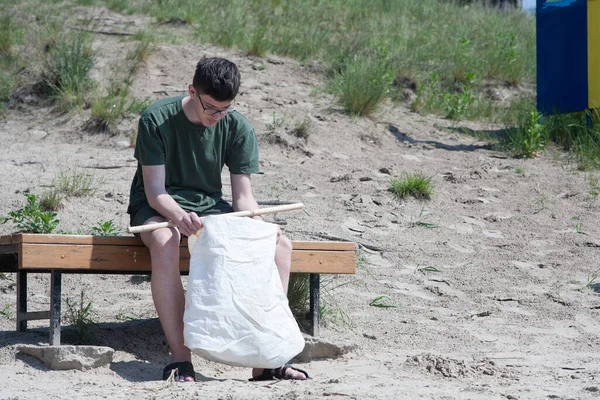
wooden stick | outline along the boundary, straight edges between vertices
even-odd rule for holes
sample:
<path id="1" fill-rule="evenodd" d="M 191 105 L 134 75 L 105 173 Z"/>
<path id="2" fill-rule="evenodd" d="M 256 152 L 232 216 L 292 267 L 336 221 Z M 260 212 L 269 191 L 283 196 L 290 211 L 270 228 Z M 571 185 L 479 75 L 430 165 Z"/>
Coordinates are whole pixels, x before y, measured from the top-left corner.
<path id="1" fill-rule="evenodd" d="M 304 207 L 303 203 L 293 203 L 295 204 L 290 204 L 272 207 L 260 208 L 256 210 L 241 211 L 224 214 L 217 214 L 219 215 L 249 217 L 288 211 L 298 210 Z M 171 220 L 167 222 L 165 222 L 128 227 L 128 232 L 133 233 L 137 233 L 144 232 L 166 227 L 170 228 L 175 226 Z"/>

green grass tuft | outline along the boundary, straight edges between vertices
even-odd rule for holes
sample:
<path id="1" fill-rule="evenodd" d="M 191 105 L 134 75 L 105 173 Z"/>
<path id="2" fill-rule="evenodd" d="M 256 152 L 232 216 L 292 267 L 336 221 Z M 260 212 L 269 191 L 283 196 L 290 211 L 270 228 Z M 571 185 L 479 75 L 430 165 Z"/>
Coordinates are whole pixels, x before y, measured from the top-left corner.
<path id="1" fill-rule="evenodd" d="M 73 35 L 61 37 L 57 43 L 51 47 L 46 57 L 43 76 L 45 86 L 48 93 L 56 99 L 59 109 L 67 111 L 73 108 L 82 106 L 85 100 L 85 96 L 89 90 L 95 86 L 94 82 L 89 78 L 89 73 L 94 64 L 94 54 L 84 35 L 80 34 L 71 34 Z"/>
<path id="2" fill-rule="evenodd" d="M 433 192 L 432 177 L 428 177 L 422 174 L 418 173 L 408 175 L 402 178 L 394 178 L 390 180 L 388 190 L 399 199 L 403 199 L 408 197 L 412 197 L 418 200 L 427 200 L 431 199 Z"/>
<path id="3" fill-rule="evenodd" d="M 94 317 L 93 304 L 87 297 L 83 288 L 78 299 L 73 299 L 69 297 L 66 298 L 66 308 L 65 317 L 66 321 L 75 326 L 77 337 L 77 342 L 82 344 L 90 342 L 92 337 L 91 329 L 95 324 Z"/>
<path id="4" fill-rule="evenodd" d="M 312 120 L 307 116 L 301 121 L 296 123 L 293 128 L 292 130 L 292 134 L 297 137 L 301 139 L 307 140 L 310 134 L 310 130 L 312 126 Z"/>
<path id="5" fill-rule="evenodd" d="M 385 61 L 374 57 L 354 57 L 348 61 L 335 79 L 334 85 L 334 90 L 338 97 L 340 103 L 346 112 L 352 115 L 365 116 L 369 116 L 374 114 L 383 100 L 386 96 L 393 82 L 393 76 Z"/>
<path id="6" fill-rule="evenodd" d="M 82 197 L 94 195 L 99 185 L 96 181 L 93 175 L 85 173 L 82 171 L 75 169 L 69 172 L 61 171 L 55 180 L 54 185 L 59 193 L 65 194 L 67 196 Z"/>
<path id="7" fill-rule="evenodd" d="M 55 189 L 45 191 L 41 196 L 39 200 L 39 204 L 41 209 L 45 211 L 56 211 L 60 209 L 62 204 L 63 197 L 59 190 Z"/>

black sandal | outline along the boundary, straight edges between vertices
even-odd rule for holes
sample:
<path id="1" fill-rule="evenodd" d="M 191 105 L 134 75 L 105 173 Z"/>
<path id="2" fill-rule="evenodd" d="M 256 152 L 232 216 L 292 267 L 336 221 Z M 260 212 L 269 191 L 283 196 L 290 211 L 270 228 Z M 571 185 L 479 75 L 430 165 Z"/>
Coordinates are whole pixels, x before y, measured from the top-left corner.
<path id="1" fill-rule="evenodd" d="M 306 371 L 296 368 L 290 365 L 290 363 L 286 363 L 285 365 L 279 368 L 269 369 L 264 369 L 262 374 L 256 377 L 249 379 L 249 381 L 263 381 L 276 379 L 287 380 L 304 380 L 311 379 Z M 306 378 L 295 378 L 287 375 L 286 372 L 289 368 L 304 374 Z"/>
<path id="2" fill-rule="evenodd" d="M 195 372 L 193 366 L 193 364 L 189 361 L 185 361 L 181 362 L 175 362 L 168 365 L 163 369 L 163 380 L 167 380 L 171 375 L 174 370 L 174 377 L 189 377 L 193 378 L 193 381 L 196 382 L 195 376 Z"/>

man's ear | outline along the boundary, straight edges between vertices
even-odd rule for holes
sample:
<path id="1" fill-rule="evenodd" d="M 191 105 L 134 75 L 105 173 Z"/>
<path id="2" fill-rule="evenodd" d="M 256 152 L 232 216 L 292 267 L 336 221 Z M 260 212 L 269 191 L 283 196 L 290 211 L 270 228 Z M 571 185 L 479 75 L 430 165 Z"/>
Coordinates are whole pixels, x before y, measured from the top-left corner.
<path id="1" fill-rule="evenodd" d="M 193 97 L 194 96 L 196 95 L 196 90 L 193 85 L 194 84 L 188 84 L 188 94 Z"/>

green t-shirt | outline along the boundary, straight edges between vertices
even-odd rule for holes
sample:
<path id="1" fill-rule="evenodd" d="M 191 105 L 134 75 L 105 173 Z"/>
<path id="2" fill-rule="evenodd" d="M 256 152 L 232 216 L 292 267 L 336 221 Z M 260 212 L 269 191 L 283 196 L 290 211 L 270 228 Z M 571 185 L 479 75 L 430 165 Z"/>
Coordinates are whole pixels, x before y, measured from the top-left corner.
<path id="1" fill-rule="evenodd" d="M 143 183 L 142 165 L 165 165 L 166 174 L 165 181 L 165 189 L 183 209 L 199 212 L 203 212 L 217 204 L 222 196 L 221 171 L 226 164 L 232 174 L 251 174 L 259 172 L 257 137 L 253 127 L 241 114 L 235 111 L 227 115 L 215 125 L 210 128 L 195 124 L 188 120 L 182 108 L 182 96 L 157 101 L 148 107 L 142 114 L 139 121 L 137 140 L 134 155 L 138 162 L 138 167 L 131 186 L 129 208 L 134 209 L 147 201 Z"/>

